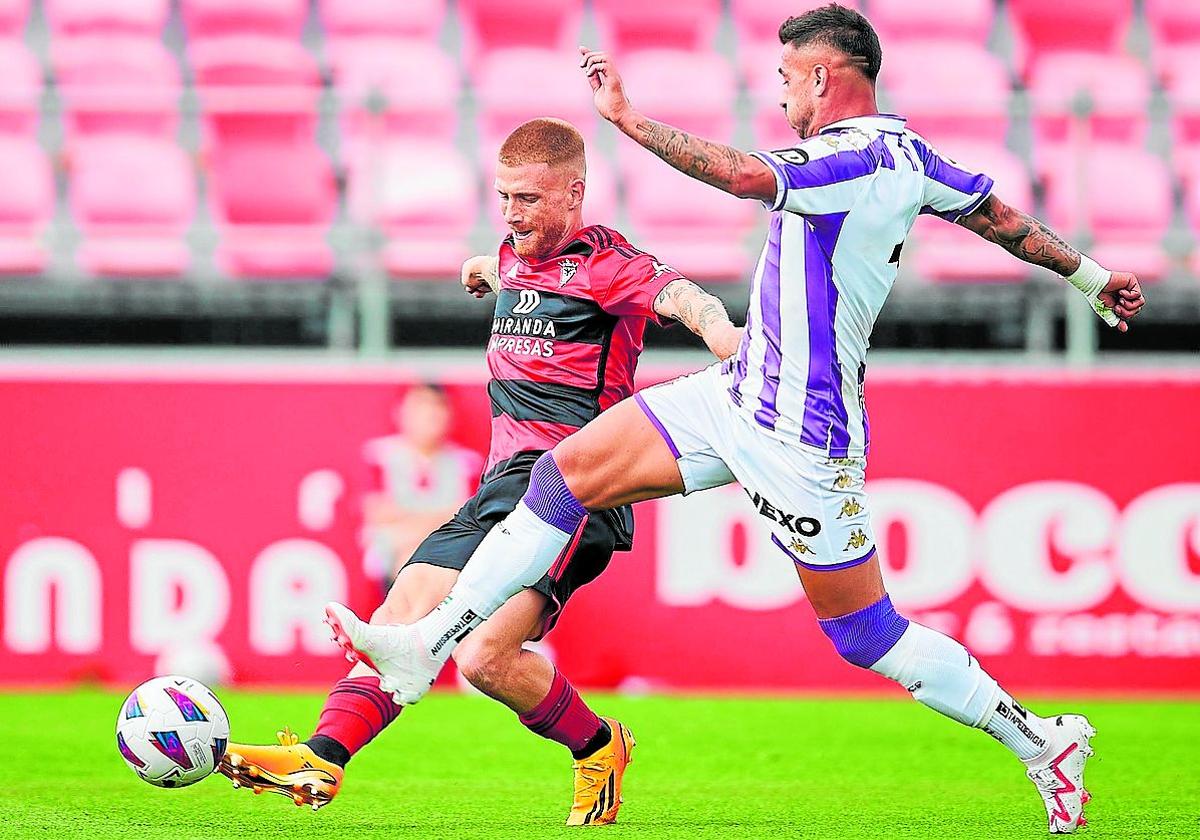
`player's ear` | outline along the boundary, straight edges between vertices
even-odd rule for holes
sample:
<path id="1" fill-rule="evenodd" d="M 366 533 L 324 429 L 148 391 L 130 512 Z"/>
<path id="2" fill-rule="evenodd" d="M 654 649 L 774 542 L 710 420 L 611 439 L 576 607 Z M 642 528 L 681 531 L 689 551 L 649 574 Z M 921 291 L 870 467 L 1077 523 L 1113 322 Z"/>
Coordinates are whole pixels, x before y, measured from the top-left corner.
<path id="1" fill-rule="evenodd" d="M 576 178 L 570 184 L 568 188 L 570 195 L 570 209 L 574 210 L 582 205 L 586 189 L 586 185 L 584 180 L 580 178 Z"/>
<path id="2" fill-rule="evenodd" d="M 823 95 L 827 88 L 829 77 L 829 68 L 821 63 L 814 66 L 811 75 L 814 95 L 819 96 Z"/>

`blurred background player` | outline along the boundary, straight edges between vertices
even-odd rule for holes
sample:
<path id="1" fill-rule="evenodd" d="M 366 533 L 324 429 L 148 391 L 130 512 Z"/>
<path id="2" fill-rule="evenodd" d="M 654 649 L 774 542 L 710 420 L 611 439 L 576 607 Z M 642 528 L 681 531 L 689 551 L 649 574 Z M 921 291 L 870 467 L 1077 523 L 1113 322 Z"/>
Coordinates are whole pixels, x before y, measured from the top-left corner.
<path id="1" fill-rule="evenodd" d="M 430 532 L 450 518 L 477 485 L 483 462 L 476 452 L 448 439 L 452 410 L 446 390 L 434 383 L 422 383 L 407 390 L 391 412 L 397 433 L 368 441 L 364 446 L 364 458 L 378 471 L 379 489 L 365 495 L 363 501 L 364 541 L 366 545 L 364 569 L 370 577 L 380 580 L 385 591 L 419 544 Z"/>
<path id="2" fill-rule="evenodd" d="M 449 593 L 466 562 L 490 529 L 510 513 L 527 488 L 536 458 L 604 410 L 630 395 L 647 319 L 676 319 L 690 328 L 723 360 L 733 353 L 741 337 L 719 301 L 653 257 L 634 248 L 617 231 L 601 226 L 584 227 L 582 216 L 586 176 L 583 139 L 568 122 L 537 118 L 518 127 L 501 146 L 495 185 L 510 233 L 497 257 L 470 259 L 463 267 L 463 285 L 477 297 L 496 289 L 497 302 L 487 354 L 492 418 L 491 447 L 480 489 L 451 519 L 421 542 L 372 619 L 380 623 L 410 622 L 426 614 Z M 568 825 L 613 823 L 621 803 L 621 782 L 634 742 L 629 730 L 613 719 L 598 717 L 546 657 L 521 646 L 548 633 L 572 593 L 602 573 L 614 552 L 631 548 L 634 521 L 629 506 L 618 506 L 583 523 L 547 573 L 494 614 L 488 624 L 454 652 L 458 669 L 475 687 L 512 708 L 532 732 L 565 745 L 574 757 L 575 790 Z M 348 760 L 401 712 L 367 663 L 357 665 L 330 692 L 314 735 L 303 743 L 285 729 L 277 746 L 230 745 L 220 769 L 239 786 L 272 790 L 318 809 L 338 792 Z M 458 631 L 450 630 L 441 643 L 452 642 Z"/>
<path id="3" fill-rule="evenodd" d="M 796 148 L 750 155 L 647 118 L 631 106 L 610 56 L 580 48 L 598 112 L 629 136 L 681 172 L 739 197 L 761 200 L 774 216 L 755 275 L 745 333 L 736 358 L 637 394 L 539 458 L 522 502 L 483 542 L 449 597 L 413 627 L 370 627 L 337 604 L 328 609 L 330 621 L 359 654 L 373 658 L 387 686 L 412 703 L 426 690 L 451 647 L 521 586 L 543 574 L 587 517 L 607 507 L 741 482 L 769 528 L 771 542 L 793 562 L 824 631 L 844 660 L 897 681 L 922 704 L 998 739 L 1022 761 L 1045 803 L 1050 833 L 1072 833 L 1085 823 L 1083 773 L 1094 729 L 1083 715 L 1036 716 L 1016 702 L 957 640 L 899 615 L 884 588 L 863 485 L 869 434 L 862 389 L 870 331 L 896 277 L 902 246 L 919 212 L 963 225 L 1025 261 L 1052 269 L 1081 291 L 1100 318 L 1124 333 L 1144 302 L 1136 276 L 1104 269 L 1038 221 L 992 195 L 992 179 L 939 155 L 898 116 L 878 113 L 875 86 L 883 55 L 872 25 L 857 12 L 833 4 L 785 21 L 780 28 L 782 109 L 801 141 Z"/>

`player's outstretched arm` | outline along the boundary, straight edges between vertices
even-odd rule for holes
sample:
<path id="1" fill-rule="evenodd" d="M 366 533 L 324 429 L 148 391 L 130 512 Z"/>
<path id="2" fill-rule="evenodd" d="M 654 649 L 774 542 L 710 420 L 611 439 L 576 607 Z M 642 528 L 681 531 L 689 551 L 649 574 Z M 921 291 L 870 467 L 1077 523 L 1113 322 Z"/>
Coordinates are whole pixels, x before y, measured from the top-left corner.
<path id="1" fill-rule="evenodd" d="M 1023 261 L 1055 271 L 1083 293 L 1099 316 L 1112 326 L 1123 332 L 1128 330 L 1128 320 L 1136 316 L 1145 303 L 1139 281 L 1133 273 L 1108 271 L 1070 245 L 1038 219 L 1005 204 L 993 195 L 989 195 L 975 211 L 959 219 L 959 223 L 986 239 L 999 245 Z"/>
<path id="2" fill-rule="evenodd" d="M 676 279 L 667 284 L 657 296 L 653 304 L 654 311 L 661 316 L 679 321 L 701 338 L 710 350 L 718 359 L 723 360 L 734 354 L 740 342 L 743 330 L 733 325 L 722 302 L 691 281 L 684 279 Z"/>
<path id="3" fill-rule="evenodd" d="M 461 282 L 466 292 L 473 295 L 477 298 L 482 298 L 490 292 L 499 289 L 499 277 L 498 273 L 499 261 L 497 256 L 479 255 L 468 258 L 463 264 L 461 271 Z"/>
<path id="4" fill-rule="evenodd" d="M 760 160 L 735 148 L 705 140 L 673 127 L 646 117 L 633 109 L 624 92 L 623 85 L 610 57 L 605 53 L 581 47 L 581 66 L 590 81 L 597 111 L 627 135 L 681 172 L 738 197 L 773 202 L 777 195 L 777 185 L 774 173 Z"/>

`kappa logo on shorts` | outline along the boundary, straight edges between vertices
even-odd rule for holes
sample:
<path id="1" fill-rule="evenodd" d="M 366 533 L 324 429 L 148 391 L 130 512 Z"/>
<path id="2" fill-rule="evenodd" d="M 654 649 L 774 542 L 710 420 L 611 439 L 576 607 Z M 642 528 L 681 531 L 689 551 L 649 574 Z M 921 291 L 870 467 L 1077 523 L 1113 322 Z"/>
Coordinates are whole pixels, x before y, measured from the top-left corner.
<path id="1" fill-rule="evenodd" d="M 808 545 L 798 538 L 793 538 L 788 546 L 791 552 L 798 555 L 816 555 L 816 552 Z"/>
<path id="2" fill-rule="evenodd" d="M 855 529 L 850 536 L 844 551 L 860 548 L 866 544 L 868 539 L 862 529 Z"/>
<path id="3" fill-rule="evenodd" d="M 560 277 L 559 288 L 564 288 L 575 275 L 578 267 L 576 262 L 568 259 L 565 259 L 560 262 Z"/>
<path id="4" fill-rule="evenodd" d="M 786 513 L 768 501 L 759 494 L 746 490 L 747 494 L 759 514 L 785 527 L 789 532 L 794 533 L 807 537 L 813 537 L 819 534 L 822 529 L 821 523 L 813 518 Z"/>
<path id="5" fill-rule="evenodd" d="M 853 486 L 854 481 L 849 472 L 845 470 L 839 470 L 839 471 L 833 482 L 833 489 L 847 489 Z"/>
<path id="6" fill-rule="evenodd" d="M 512 310 L 513 314 L 526 314 L 531 312 L 540 305 L 540 295 L 536 290 L 528 289 L 521 289 L 519 293 L 519 300 Z"/>
<path id="7" fill-rule="evenodd" d="M 845 500 L 837 517 L 839 520 L 847 517 L 852 518 L 863 512 L 864 508 L 857 498 L 852 497 Z"/>

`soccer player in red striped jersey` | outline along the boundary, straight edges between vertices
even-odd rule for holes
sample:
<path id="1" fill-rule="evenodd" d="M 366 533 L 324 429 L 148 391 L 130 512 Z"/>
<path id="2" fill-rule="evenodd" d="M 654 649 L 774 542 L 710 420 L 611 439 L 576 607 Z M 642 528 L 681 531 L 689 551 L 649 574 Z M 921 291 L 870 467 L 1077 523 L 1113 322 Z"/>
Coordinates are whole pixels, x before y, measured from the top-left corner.
<path id="1" fill-rule="evenodd" d="M 464 263 L 462 283 L 477 298 L 495 291 L 496 305 L 487 355 L 492 422 L 491 447 L 478 493 L 416 549 L 371 621 L 378 624 L 411 622 L 427 613 L 447 596 L 464 566 L 489 530 L 511 513 L 529 485 L 530 472 L 538 457 L 608 408 L 630 396 L 647 320 L 678 320 L 694 331 L 720 360 L 733 355 L 742 337 L 719 301 L 606 226 L 584 226 L 585 167 L 583 138 L 567 122 L 538 118 L 517 128 L 501 147 L 495 185 L 510 234 L 495 257 L 475 257 Z M 590 517 L 544 578 L 511 599 L 454 651 L 459 671 L 477 688 L 513 709 L 532 732 L 565 745 L 574 757 L 575 794 L 568 825 L 596 825 L 614 822 L 621 802 L 621 783 L 634 741 L 628 729 L 614 719 L 598 717 L 546 657 L 521 646 L 548 633 L 572 593 L 601 574 L 615 551 L 630 550 L 634 517 L 625 505 Z M 281 793 L 315 809 L 327 804 L 339 790 L 348 759 L 397 717 L 401 709 L 381 687 L 370 663 L 360 662 L 330 692 L 313 736 L 303 743 L 285 729 L 277 747 L 230 744 L 220 770 L 238 786 Z"/>

